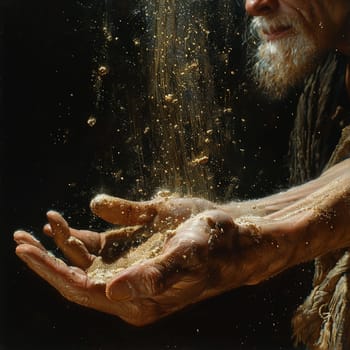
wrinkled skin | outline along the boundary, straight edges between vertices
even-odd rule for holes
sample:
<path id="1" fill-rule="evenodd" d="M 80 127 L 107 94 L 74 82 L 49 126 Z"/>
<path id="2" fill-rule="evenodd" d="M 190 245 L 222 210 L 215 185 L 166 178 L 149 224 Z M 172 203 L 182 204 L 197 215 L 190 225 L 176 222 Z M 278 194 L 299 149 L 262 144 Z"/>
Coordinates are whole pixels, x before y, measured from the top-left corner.
<path id="1" fill-rule="evenodd" d="M 258 201 L 219 205 L 197 198 L 159 198 L 146 202 L 132 202 L 108 196 L 98 196 L 91 204 L 92 210 L 101 217 L 115 224 L 126 225 L 144 225 L 146 230 L 162 230 L 175 229 L 175 234 L 170 236 L 159 255 L 129 268 L 103 284 L 90 280 L 85 271 L 109 241 L 108 233 L 98 233 L 70 228 L 60 214 L 51 211 L 47 214 L 49 223 L 44 228 L 45 233 L 51 236 L 70 262 L 70 266 L 50 254 L 41 244 L 29 234 L 23 231 L 16 232 L 14 237 L 18 245 L 15 253 L 33 270 L 59 291 L 66 298 L 76 303 L 118 316 L 130 323 L 139 326 L 153 322 L 190 304 L 240 286 L 258 283 L 291 266 L 350 244 L 350 231 L 347 222 L 350 211 L 350 161 L 345 161 L 310 183 Z M 241 216 L 244 212 L 255 216 Z"/>

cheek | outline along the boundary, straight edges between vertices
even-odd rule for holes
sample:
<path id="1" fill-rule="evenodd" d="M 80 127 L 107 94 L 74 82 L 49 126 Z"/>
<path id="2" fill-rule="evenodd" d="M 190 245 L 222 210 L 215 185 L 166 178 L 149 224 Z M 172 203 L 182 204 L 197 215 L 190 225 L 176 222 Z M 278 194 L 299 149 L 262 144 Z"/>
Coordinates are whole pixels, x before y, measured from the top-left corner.
<path id="1" fill-rule="evenodd" d="M 307 0 L 309 1 L 301 0 L 281 0 L 281 9 L 285 14 L 289 13 L 298 18 L 303 28 L 303 32 L 312 39 L 313 42 L 317 44 L 321 50 L 330 49 L 334 40 L 335 26 L 330 15 L 330 10 L 327 10 L 327 2 L 320 0 Z"/>
<path id="2" fill-rule="evenodd" d="M 306 0 L 281 0 L 279 10 L 280 14 L 290 16 L 298 19 L 303 27 L 306 31 L 312 33 L 319 22 L 317 18 L 314 4 L 313 0 L 304 1 Z"/>
<path id="3" fill-rule="evenodd" d="M 301 0 L 280 0 L 280 9 L 282 13 L 282 10 L 285 14 L 288 10 L 289 13 L 294 13 L 294 15 L 297 13 L 302 16 L 306 18 L 311 18 L 313 13 L 315 12 L 314 9 L 315 5 L 313 0 L 307 0 L 309 1 Z"/>
<path id="4" fill-rule="evenodd" d="M 307 13 L 305 16 L 308 19 L 310 28 L 319 43 L 326 48 L 333 48 L 334 43 L 337 39 L 337 36 L 346 19 L 349 14 L 350 4 L 349 0 L 346 0 L 346 5 L 340 0 L 337 1 L 333 0 L 310 0 Z"/>

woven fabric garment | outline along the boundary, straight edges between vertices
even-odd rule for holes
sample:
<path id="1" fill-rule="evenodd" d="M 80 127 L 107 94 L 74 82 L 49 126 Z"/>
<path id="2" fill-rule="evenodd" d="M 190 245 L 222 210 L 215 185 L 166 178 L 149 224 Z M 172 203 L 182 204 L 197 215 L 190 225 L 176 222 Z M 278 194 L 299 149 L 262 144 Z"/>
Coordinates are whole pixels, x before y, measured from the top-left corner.
<path id="1" fill-rule="evenodd" d="M 290 152 L 291 161 L 290 165 L 291 175 L 291 184 L 299 184 L 314 178 L 331 166 L 350 156 L 350 110 L 344 84 L 344 77 L 346 66 L 345 59 L 337 55 L 331 55 L 327 59 L 308 80 L 304 91 L 299 100 L 294 130 L 291 135 Z M 350 249 L 333 252 L 315 260 L 315 271 L 312 291 L 303 304 L 298 308 L 292 321 L 296 343 L 303 343 L 311 350 L 350 350 Z"/>

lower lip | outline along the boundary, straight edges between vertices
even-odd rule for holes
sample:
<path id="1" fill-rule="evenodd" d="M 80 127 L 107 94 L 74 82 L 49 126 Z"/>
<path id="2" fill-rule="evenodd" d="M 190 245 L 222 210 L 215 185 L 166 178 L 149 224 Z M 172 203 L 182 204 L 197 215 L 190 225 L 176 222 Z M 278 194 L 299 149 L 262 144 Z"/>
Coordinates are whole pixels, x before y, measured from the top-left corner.
<path id="1" fill-rule="evenodd" d="M 267 41 L 272 41 L 280 39 L 290 34 L 291 32 L 291 27 L 283 29 L 282 30 L 278 30 L 274 32 L 268 33 L 263 33 L 264 36 Z"/>

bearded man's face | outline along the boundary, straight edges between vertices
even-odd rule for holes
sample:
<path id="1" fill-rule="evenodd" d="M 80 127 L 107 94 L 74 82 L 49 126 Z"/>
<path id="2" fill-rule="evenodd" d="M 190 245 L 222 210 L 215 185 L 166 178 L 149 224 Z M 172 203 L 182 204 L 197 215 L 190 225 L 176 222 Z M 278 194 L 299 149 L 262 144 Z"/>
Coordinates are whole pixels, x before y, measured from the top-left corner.
<path id="1" fill-rule="evenodd" d="M 258 17 L 254 18 L 251 24 L 251 30 L 258 33 L 263 33 L 265 29 L 280 26 L 290 27 L 290 33 L 274 40 L 261 40 L 253 58 L 253 73 L 260 89 L 269 96 L 275 98 L 281 98 L 288 92 L 290 88 L 297 85 L 314 69 L 321 54 L 317 49 L 317 46 L 313 39 L 306 34 L 304 29 L 298 18 L 293 18 L 285 16 L 269 20 L 262 17 Z"/>
<path id="2" fill-rule="evenodd" d="M 246 0 L 246 8 L 248 13 L 254 17 L 251 22 L 251 33 L 258 38 L 258 44 L 253 59 L 253 72 L 259 86 L 263 92 L 274 98 L 281 98 L 293 87 L 302 82 L 305 77 L 314 70 L 321 58 L 330 50 L 340 47 L 349 31 L 350 0 Z"/>

